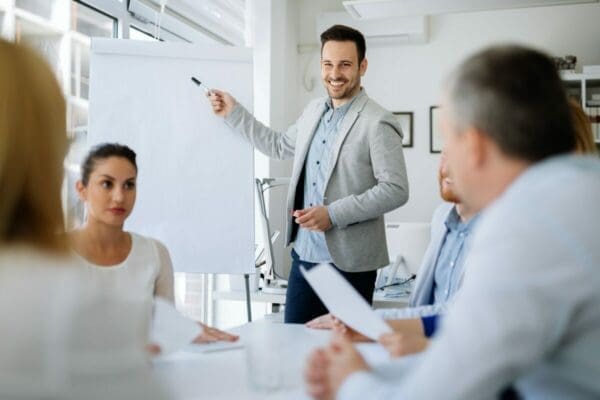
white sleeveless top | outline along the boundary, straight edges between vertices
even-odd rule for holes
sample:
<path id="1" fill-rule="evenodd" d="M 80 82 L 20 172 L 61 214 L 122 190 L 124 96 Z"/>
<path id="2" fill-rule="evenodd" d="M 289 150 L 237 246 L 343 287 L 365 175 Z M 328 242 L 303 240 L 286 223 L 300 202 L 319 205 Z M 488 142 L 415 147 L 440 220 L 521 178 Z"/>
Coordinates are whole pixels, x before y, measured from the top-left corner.
<path id="1" fill-rule="evenodd" d="M 155 295 L 163 297 L 174 303 L 173 288 L 173 273 L 169 255 L 165 248 L 153 239 L 131 232 L 132 247 L 126 259 L 119 264 L 111 266 L 102 266 L 91 263 L 79 254 L 75 253 L 77 257 L 85 268 L 88 279 L 101 290 L 113 291 L 128 298 L 137 299 L 151 303 Z"/>
<path id="2" fill-rule="evenodd" d="M 0 399 L 84 399 L 92 400 L 140 398 L 158 400 L 166 397 L 153 380 L 148 365 L 147 356 L 143 350 L 147 323 L 144 303 L 116 298 L 93 287 L 74 257 L 58 257 L 27 246 L 0 247 L 0 336 L 2 343 L 0 347 Z"/>

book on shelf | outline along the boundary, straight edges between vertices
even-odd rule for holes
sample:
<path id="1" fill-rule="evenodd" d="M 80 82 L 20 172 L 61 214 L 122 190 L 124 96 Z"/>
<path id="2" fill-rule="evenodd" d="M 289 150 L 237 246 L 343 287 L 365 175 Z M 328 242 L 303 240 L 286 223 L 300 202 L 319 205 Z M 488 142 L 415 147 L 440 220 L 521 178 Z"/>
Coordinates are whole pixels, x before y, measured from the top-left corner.
<path id="1" fill-rule="evenodd" d="M 585 74 L 600 74 L 600 65 L 584 65 L 582 69 L 582 72 Z"/>

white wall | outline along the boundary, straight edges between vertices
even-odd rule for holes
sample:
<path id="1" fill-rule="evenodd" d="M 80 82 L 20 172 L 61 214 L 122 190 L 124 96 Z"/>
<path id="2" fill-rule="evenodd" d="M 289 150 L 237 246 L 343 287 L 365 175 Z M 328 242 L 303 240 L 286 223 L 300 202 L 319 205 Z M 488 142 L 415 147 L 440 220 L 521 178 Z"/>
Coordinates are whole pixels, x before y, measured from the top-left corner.
<path id="1" fill-rule="evenodd" d="M 363 84 L 369 95 L 383 106 L 393 111 L 414 111 L 414 147 L 405 149 L 411 193 L 407 205 L 386 215 L 389 221 L 429 221 L 432 211 L 439 202 L 436 178 L 439 155 L 429 154 L 429 106 L 437 104 L 440 85 L 445 75 L 468 54 L 484 46 L 499 42 L 517 42 L 537 47 L 555 55 L 575 54 L 578 58 L 578 66 L 586 64 L 600 64 L 600 4 L 577 5 L 529 8 L 436 16 L 429 18 L 429 43 L 418 45 L 399 45 L 392 47 L 368 47 L 367 54 L 369 65 Z M 319 51 L 314 51 L 300 55 L 299 62 L 300 74 L 298 82 L 298 104 L 301 108 L 310 99 L 325 93 L 319 80 Z M 343 11 L 340 1 L 306 0 L 301 2 L 300 25 L 300 43 L 316 43 L 317 37 L 315 22 L 317 13 L 324 11 Z M 315 78 L 315 88 L 308 92 L 303 85 L 303 69 L 307 64 L 310 77 Z"/>
<path id="2" fill-rule="evenodd" d="M 298 38 L 299 25 L 297 2 L 293 0 L 272 0 L 274 5 L 271 48 L 272 54 L 272 72 L 271 79 L 273 86 L 271 93 L 271 116 L 269 124 L 272 128 L 282 131 L 294 122 L 298 116 L 298 108 L 295 83 L 298 79 L 297 66 L 298 55 L 296 49 Z M 276 270 L 287 277 L 291 263 L 290 249 L 284 248 L 286 216 L 285 211 L 285 205 L 287 194 L 287 187 L 281 187 L 268 192 L 270 222 L 272 229 L 280 231 L 279 238 L 273 248 L 275 261 L 277 266 Z M 269 173 L 270 177 L 290 177 L 292 168 L 292 160 L 279 161 L 271 159 Z"/>

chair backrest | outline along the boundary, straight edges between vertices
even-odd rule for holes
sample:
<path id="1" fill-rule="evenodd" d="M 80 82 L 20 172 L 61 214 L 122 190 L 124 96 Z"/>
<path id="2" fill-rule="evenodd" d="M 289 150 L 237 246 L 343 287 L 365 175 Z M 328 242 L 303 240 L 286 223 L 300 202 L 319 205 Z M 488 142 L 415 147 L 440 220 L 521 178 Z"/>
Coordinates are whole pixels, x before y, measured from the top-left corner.
<path id="1" fill-rule="evenodd" d="M 420 266 L 425 252 L 428 246 L 430 239 L 430 223 L 414 222 L 388 222 L 386 225 L 386 239 L 391 263 L 396 259 L 398 255 L 402 255 L 404 258 L 409 271 L 415 275 L 418 271 Z"/>
<path id="2" fill-rule="evenodd" d="M 265 271 L 268 279 L 273 279 L 278 277 L 286 279 L 282 266 L 277 265 L 274 255 L 273 244 L 278 237 L 283 235 L 277 231 L 273 232 L 269 222 L 268 213 L 266 205 L 265 195 L 268 190 L 278 187 L 287 187 L 291 178 L 266 178 L 262 180 L 258 179 L 255 180 L 257 199 L 257 207 L 259 211 L 259 221 L 261 228 L 261 245 L 263 249 L 262 257 L 266 263 Z"/>

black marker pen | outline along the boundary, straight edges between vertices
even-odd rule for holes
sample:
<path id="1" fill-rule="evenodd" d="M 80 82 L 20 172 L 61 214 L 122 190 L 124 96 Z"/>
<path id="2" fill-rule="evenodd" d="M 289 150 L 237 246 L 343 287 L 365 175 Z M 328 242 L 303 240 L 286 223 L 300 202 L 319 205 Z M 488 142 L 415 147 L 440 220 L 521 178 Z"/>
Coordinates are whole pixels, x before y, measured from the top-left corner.
<path id="1" fill-rule="evenodd" d="M 194 83 L 202 88 L 203 88 L 207 95 L 209 95 L 211 94 L 211 90 L 204 84 L 201 81 L 194 77 L 191 77 L 191 79 Z"/>

